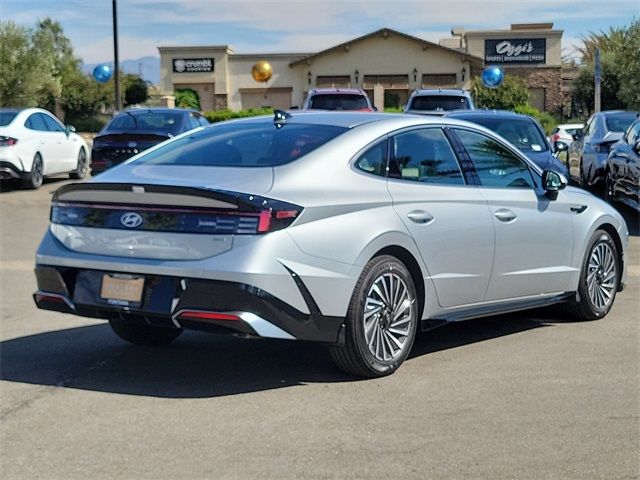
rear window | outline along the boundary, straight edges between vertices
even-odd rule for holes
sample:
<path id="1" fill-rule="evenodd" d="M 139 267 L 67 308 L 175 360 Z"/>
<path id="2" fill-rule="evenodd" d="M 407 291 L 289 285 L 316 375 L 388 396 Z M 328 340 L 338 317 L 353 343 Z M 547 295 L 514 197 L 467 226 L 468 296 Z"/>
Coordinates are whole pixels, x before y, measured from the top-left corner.
<path id="1" fill-rule="evenodd" d="M 412 110 L 437 111 L 448 111 L 460 109 L 469 109 L 470 107 L 468 99 L 462 96 L 432 95 L 430 96 L 417 96 L 413 98 L 410 108 Z"/>
<path id="2" fill-rule="evenodd" d="M 321 95 L 315 95 L 311 97 L 308 108 L 313 109 L 336 110 L 360 110 L 369 108 L 366 98 L 361 95 L 353 94 L 323 94 Z"/>
<path id="3" fill-rule="evenodd" d="M 0 111 L 0 126 L 6 126 L 10 124 L 17 115 L 19 113 L 16 111 Z"/>
<path id="4" fill-rule="evenodd" d="M 568 128 L 564 130 L 570 135 L 575 135 L 583 129 L 579 128 Z"/>
<path id="5" fill-rule="evenodd" d="M 626 113 L 621 113 L 605 115 L 605 121 L 606 127 L 608 131 L 620 132 L 624 132 L 629 126 L 637 118 L 637 114 L 634 112 L 630 112 Z"/>
<path id="6" fill-rule="evenodd" d="M 246 123 L 237 124 L 219 125 L 194 132 L 186 136 L 168 143 L 159 148 L 140 157 L 134 162 L 138 164 L 204 166 L 265 167 L 282 165 L 290 162 L 312 151 L 349 129 L 344 127 L 302 124 L 286 124 L 277 129 L 273 123 Z"/>
<path id="7" fill-rule="evenodd" d="M 515 119 L 511 118 L 505 119 L 499 119 L 490 117 L 465 115 L 456 117 L 470 121 L 483 126 L 493 131 L 506 139 L 520 150 L 526 152 L 540 152 L 548 150 L 546 142 L 542 134 L 533 121 L 529 120 Z"/>
<path id="8" fill-rule="evenodd" d="M 141 111 L 139 112 L 125 112 L 118 115 L 111 121 L 105 130 L 146 131 L 155 131 L 159 130 L 165 132 L 175 135 L 180 133 L 181 118 L 182 114 L 177 112 L 149 112 Z"/>

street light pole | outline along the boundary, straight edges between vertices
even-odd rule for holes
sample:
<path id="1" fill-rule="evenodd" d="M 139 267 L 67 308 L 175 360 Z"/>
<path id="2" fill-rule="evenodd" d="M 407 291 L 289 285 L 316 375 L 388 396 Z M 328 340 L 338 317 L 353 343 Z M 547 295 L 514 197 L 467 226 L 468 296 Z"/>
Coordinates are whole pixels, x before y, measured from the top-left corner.
<path id="1" fill-rule="evenodd" d="M 115 107 L 117 111 L 121 110 L 120 84 L 119 67 L 118 39 L 117 22 L 117 0 L 112 0 L 113 28 L 114 54 L 114 71 L 115 77 L 114 81 L 115 87 Z"/>

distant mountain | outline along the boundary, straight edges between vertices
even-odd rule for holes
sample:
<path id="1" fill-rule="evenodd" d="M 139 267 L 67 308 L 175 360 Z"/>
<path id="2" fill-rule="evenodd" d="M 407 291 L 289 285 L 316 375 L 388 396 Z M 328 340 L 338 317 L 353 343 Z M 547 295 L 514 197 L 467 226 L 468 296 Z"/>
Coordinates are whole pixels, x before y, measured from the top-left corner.
<path id="1" fill-rule="evenodd" d="M 154 85 L 158 85 L 160 81 L 160 58 L 148 56 L 137 59 L 120 61 L 120 69 L 126 73 L 137 74 Z M 113 62 L 99 62 L 101 63 L 83 64 L 82 70 L 87 73 L 91 73 L 97 65 L 105 64 L 113 68 Z"/>

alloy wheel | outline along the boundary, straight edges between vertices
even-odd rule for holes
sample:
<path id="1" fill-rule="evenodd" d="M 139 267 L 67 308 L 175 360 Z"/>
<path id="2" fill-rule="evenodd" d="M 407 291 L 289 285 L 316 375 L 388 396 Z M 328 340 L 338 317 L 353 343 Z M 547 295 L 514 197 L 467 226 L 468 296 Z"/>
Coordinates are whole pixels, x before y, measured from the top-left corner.
<path id="1" fill-rule="evenodd" d="M 376 278 L 367 294 L 364 307 L 364 336 L 370 353 L 379 361 L 388 362 L 394 360 L 402 354 L 405 346 L 410 339 L 411 323 L 414 300 L 406 283 L 398 274 L 392 272 L 383 274 Z"/>
<path id="2" fill-rule="evenodd" d="M 587 285 L 589 297 L 592 304 L 599 310 L 604 310 L 608 308 L 612 302 L 615 294 L 617 271 L 617 264 L 614 253 L 610 245 L 605 241 L 600 241 L 594 245 L 590 255 L 587 272 Z"/>

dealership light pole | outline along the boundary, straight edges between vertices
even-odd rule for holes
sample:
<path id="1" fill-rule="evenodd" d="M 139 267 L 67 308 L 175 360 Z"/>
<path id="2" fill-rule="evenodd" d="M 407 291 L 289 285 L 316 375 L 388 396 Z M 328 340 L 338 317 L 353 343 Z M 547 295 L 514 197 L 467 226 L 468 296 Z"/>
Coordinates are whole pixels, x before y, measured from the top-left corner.
<path id="1" fill-rule="evenodd" d="M 119 65 L 118 41 L 117 24 L 117 0 L 112 0 L 113 28 L 114 52 L 114 72 L 115 76 L 114 80 L 115 88 L 115 105 L 116 111 L 121 110 L 120 86 Z"/>

